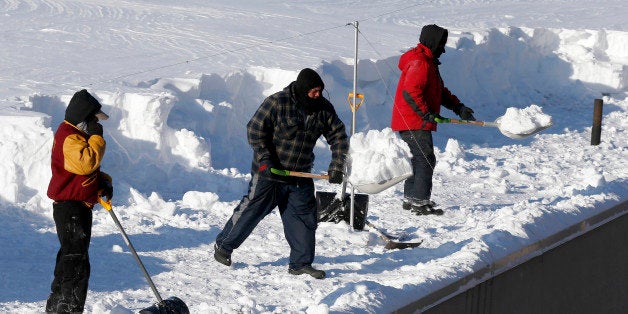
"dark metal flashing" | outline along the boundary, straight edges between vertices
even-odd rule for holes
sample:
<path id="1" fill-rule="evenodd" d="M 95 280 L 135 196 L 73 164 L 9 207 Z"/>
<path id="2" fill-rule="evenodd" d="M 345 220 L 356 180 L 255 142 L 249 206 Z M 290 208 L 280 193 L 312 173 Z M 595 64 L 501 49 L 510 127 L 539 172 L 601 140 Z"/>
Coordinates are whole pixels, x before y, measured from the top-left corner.
<path id="1" fill-rule="evenodd" d="M 430 294 L 422 298 L 393 311 L 393 313 L 420 313 L 440 304 L 461 293 L 463 293 L 476 285 L 507 271 L 556 247 L 609 222 L 625 215 L 628 211 L 628 201 L 625 200 L 611 208 L 562 230 L 546 238 L 536 242 L 492 263 L 486 267 Z"/>

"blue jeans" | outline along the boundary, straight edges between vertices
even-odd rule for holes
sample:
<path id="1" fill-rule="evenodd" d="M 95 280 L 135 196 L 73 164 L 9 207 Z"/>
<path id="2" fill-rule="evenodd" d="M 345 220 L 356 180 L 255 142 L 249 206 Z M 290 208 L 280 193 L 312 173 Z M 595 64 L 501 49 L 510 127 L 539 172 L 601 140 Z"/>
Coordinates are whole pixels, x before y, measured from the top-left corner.
<path id="1" fill-rule="evenodd" d="M 436 160 L 433 147 L 432 132 L 424 130 L 408 130 L 399 132 L 400 136 L 408 145 L 412 154 L 411 163 L 413 170 L 413 175 L 406 180 L 404 184 L 404 197 L 411 201 L 415 201 L 430 200 L 432 187 L 432 178 Z"/>
<path id="2" fill-rule="evenodd" d="M 316 206 L 314 192 L 314 184 L 312 179 L 300 178 L 291 183 L 287 183 L 270 180 L 254 173 L 249 184 L 248 194 L 244 196 L 232 215 L 216 238 L 216 243 L 219 248 L 229 253 L 236 249 L 243 243 L 260 221 L 276 207 L 279 208 L 285 236 L 290 247 L 290 269 L 298 269 L 302 267 L 311 265 L 314 259 L 315 251 L 315 233 L 317 226 Z"/>

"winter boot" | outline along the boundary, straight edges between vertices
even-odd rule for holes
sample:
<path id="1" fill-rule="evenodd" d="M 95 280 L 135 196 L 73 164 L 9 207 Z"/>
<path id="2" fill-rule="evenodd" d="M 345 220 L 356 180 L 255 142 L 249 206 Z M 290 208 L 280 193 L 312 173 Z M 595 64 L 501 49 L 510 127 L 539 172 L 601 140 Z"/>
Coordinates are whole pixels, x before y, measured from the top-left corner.
<path id="1" fill-rule="evenodd" d="M 323 270 L 320 270 L 316 269 L 309 265 L 302 267 L 298 269 L 289 269 L 288 272 L 293 275 L 309 274 L 311 276 L 317 279 L 321 279 L 325 278 L 326 274 Z"/>
<path id="2" fill-rule="evenodd" d="M 231 254 L 228 253 L 221 249 L 215 243 L 214 248 L 214 256 L 215 260 L 224 265 L 229 266 L 232 264 L 231 258 Z"/>
<path id="3" fill-rule="evenodd" d="M 412 208 L 412 203 L 404 200 L 402 204 L 402 209 L 405 210 L 411 210 Z"/>
<path id="4" fill-rule="evenodd" d="M 437 204 L 430 200 L 419 200 L 421 201 L 411 203 L 411 211 L 417 215 L 428 215 L 432 214 L 437 215 L 441 215 L 444 213 L 442 209 L 436 208 L 435 209 L 436 205 Z"/>

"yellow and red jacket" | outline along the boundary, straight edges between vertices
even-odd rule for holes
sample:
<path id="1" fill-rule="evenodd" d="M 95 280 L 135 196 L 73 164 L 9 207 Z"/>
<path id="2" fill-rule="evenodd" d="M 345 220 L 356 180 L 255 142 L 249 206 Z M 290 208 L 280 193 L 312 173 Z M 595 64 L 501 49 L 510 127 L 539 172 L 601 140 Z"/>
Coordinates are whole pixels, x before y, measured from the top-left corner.
<path id="1" fill-rule="evenodd" d="M 52 176 L 49 184 L 47 193 L 48 197 L 55 201 L 81 201 L 90 207 L 97 202 L 100 180 L 111 180 L 108 175 L 100 171 L 100 167 L 105 151 L 106 144 L 104 138 L 98 135 L 88 135 L 67 121 L 63 121 L 59 126 L 55 134 L 52 150 L 51 161 Z"/>

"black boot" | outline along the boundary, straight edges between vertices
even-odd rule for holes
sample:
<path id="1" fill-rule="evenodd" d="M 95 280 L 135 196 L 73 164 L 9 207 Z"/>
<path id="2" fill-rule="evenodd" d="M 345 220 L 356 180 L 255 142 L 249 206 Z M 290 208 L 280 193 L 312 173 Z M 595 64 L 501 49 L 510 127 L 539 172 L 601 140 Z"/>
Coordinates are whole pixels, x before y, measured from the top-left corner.
<path id="1" fill-rule="evenodd" d="M 228 253 L 221 249 L 215 243 L 214 248 L 214 256 L 215 260 L 224 265 L 229 266 L 232 264 L 231 258 L 231 254 Z"/>
<path id="2" fill-rule="evenodd" d="M 438 215 L 442 215 L 444 214 L 443 210 L 439 208 L 435 208 L 434 206 L 430 204 L 425 204 L 427 205 L 416 206 L 412 206 L 412 207 L 411 211 L 417 215 L 431 215 L 429 214 Z"/>
<path id="3" fill-rule="evenodd" d="M 325 278 L 326 274 L 323 270 L 319 270 L 314 268 L 313 267 L 308 265 L 309 266 L 304 266 L 298 269 L 289 269 L 288 272 L 293 275 L 309 274 L 311 276 L 317 279 L 321 279 Z"/>

